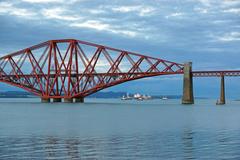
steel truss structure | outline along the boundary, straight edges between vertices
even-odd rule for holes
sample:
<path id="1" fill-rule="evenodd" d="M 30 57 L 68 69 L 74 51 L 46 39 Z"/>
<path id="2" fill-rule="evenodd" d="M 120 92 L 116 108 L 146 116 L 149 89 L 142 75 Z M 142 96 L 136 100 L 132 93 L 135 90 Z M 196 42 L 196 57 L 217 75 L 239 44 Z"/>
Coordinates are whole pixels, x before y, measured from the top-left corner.
<path id="1" fill-rule="evenodd" d="M 147 77 L 163 75 L 179 74 L 183 74 L 183 64 L 173 62 L 161 59 L 126 51 L 105 46 L 83 41 L 72 39 L 64 39 L 62 40 L 51 40 L 22 50 L 5 56 L 0 58 L 0 81 L 11 85 L 19 87 L 43 98 L 72 98 L 85 97 L 100 90 L 122 83 L 129 81 Z"/>

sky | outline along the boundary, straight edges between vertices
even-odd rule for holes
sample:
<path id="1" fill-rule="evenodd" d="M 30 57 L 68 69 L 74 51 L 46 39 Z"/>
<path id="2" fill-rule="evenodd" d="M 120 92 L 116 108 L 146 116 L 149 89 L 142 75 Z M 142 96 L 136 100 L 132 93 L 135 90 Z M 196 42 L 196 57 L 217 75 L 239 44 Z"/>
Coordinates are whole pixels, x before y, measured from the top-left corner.
<path id="1" fill-rule="evenodd" d="M 169 60 L 181 63 L 189 61 L 193 62 L 193 70 L 236 70 L 240 69 L 239 61 L 240 57 L 240 0 L 136 0 L 67 0 L 0 0 L 0 56 L 52 39 L 61 39 L 70 38 L 88 41 L 109 46 Z M 124 91 L 126 86 L 129 92 L 138 92 L 152 94 L 182 94 L 182 76 L 161 76 L 163 77 L 148 78 L 130 82 L 107 89 L 106 91 Z M 220 82 L 220 78 L 194 78 L 195 96 L 218 96 Z M 228 97 L 240 97 L 240 88 L 239 77 L 233 78 L 226 78 L 226 92 Z M 1 84 L 2 90 L 15 90 L 16 88 Z"/>

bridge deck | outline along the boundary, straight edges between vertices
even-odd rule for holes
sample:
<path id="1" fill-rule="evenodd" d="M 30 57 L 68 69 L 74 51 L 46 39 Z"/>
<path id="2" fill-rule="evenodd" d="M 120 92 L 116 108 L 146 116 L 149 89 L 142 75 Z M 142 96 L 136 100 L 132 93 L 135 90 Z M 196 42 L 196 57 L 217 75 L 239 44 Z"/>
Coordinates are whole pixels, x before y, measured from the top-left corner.
<path id="1" fill-rule="evenodd" d="M 150 72 L 152 73 L 144 72 L 126 73 L 122 72 L 124 73 L 83 73 L 85 74 L 80 73 L 76 74 L 72 73 L 71 76 L 71 77 L 88 76 L 107 76 L 105 77 L 112 76 L 124 76 L 135 75 L 144 74 L 147 76 L 156 76 L 161 75 L 178 74 L 183 74 L 182 70 L 174 73 L 172 72 Z M 223 71 L 192 71 L 193 77 L 218 77 L 223 75 L 226 76 L 240 76 L 240 70 L 227 70 Z M 25 74 L 21 75 L 21 74 L 17 76 L 20 77 L 36 77 L 36 75 L 32 74 Z M 1 77 L 16 77 L 16 75 L 14 74 L 10 75 L 6 75 L 2 74 Z M 58 76 L 64 76 L 68 76 L 68 73 L 59 73 Z M 38 74 L 37 76 L 39 77 L 48 76 L 48 75 L 49 74 Z M 50 77 L 56 77 L 57 75 L 54 73 L 50 74 L 49 75 Z"/>
<path id="2" fill-rule="evenodd" d="M 240 70 L 226 70 L 224 71 L 193 71 L 192 74 L 193 72 L 193 77 L 212 77 L 227 76 L 240 76 Z"/>

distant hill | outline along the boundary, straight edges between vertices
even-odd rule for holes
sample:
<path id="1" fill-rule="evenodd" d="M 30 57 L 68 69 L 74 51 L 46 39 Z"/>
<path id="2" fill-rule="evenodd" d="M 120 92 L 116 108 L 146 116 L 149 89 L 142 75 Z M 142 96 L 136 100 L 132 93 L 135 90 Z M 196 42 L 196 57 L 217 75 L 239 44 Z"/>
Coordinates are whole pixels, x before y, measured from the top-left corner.
<path id="1" fill-rule="evenodd" d="M 114 92 L 111 91 L 107 92 L 97 92 L 87 97 L 92 98 L 121 98 L 122 96 L 128 94 L 125 92 Z"/>
<path id="2" fill-rule="evenodd" d="M 4 92 L 0 92 L 0 98 L 30 98 L 37 97 L 31 93 L 23 91 L 8 91 Z M 97 92 L 87 97 L 90 98 L 121 98 L 122 96 L 127 94 L 127 92 L 116 92 L 111 91 L 107 92 Z M 150 95 L 155 99 L 159 99 L 165 97 L 167 97 L 169 99 L 180 99 L 181 97 L 181 95 Z M 130 94 L 131 96 L 134 94 Z"/>
<path id="3" fill-rule="evenodd" d="M 8 91 L 4 92 L 0 92 L 0 98 L 30 98 L 35 96 L 31 93 L 22 91 Z"/>
<path id="4" fill-rule="evenodd" d="M 20 91 L 8 91 L 4 92 L 0 92 L 0 98 L 28 98 L 37 97 L 33 94 L 28 92 Z M 111 92 L 98 92 L 93 94 L 87 97 L 92 98 L 119 98 L 126 94 L 126 92 L 115 92 L 109 91 Z"/>

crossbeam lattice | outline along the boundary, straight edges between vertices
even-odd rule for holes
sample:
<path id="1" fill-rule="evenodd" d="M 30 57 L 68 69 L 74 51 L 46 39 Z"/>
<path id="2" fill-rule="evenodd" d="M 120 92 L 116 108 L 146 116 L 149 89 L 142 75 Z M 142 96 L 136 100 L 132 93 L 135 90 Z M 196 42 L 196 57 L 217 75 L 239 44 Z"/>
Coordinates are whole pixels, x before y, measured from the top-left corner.
<path id="1" fill-rule="evenodd" d="M 62 40 L 53 40 L 42 43 L 5 56 L 0 58 L 0 81 L 22 88 L 39 96 L 49 98 L 65 98 L 84 97 L 103 89 L 109 87 L 132 80 L 148 77 L 161 75 L 178 74 L 183 73 L 183 65 L 181 64 L 161 59 L 130 52 L 101 45 L 72 39 L 66 39 Z"/>

